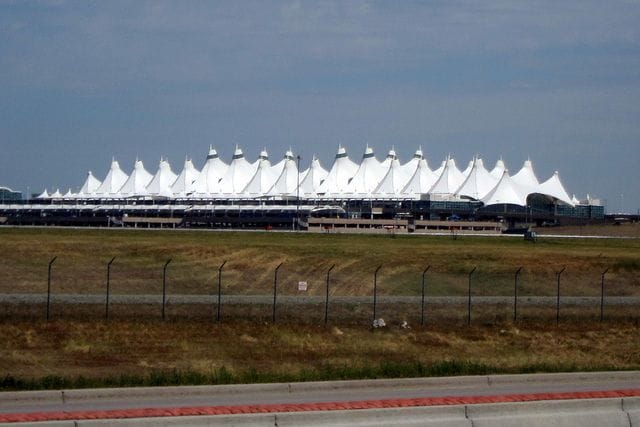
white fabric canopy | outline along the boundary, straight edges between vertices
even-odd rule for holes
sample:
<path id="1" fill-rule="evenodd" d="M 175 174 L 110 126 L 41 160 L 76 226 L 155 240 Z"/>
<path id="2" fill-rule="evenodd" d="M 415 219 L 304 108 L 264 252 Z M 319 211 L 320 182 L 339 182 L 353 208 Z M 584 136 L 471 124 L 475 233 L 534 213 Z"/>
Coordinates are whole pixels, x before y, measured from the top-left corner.
<path id="1" fill-rule="evenodd" d="M 328 195 L 335 194 L 341 194 L 348 184 L 350 179 L 354 176 L 359 166 L 349 159 L 345 147 L 339 146 L 334 162 L 330 171 L 318 190 L 318 194 L 324 194 Z"/>
<path id="2" fill-rule="evenodd" d="M 206 160 L 206 161 L 194 185 L 194 193 L 199 196 L 203 196 L 218 193 L 220 188 L 219 182 L 226 172 L 229 166 L 221 160 L 216 150 L 211 145 Z"/>
<path id="3" fill-rule="evenodd" d="M 161 159 L 158 169 L 156 173 L 148 185 L 146 189 L 150 195 L 161 197 L 172 197 L 171 186 L 177 178 L 177 175 L 171 170 L 171 166 L 167 160 Z"/>
<path id="4" fill-rule="evenodd" d="M 511 179 L 507 170 L 505 169 L 501 178 L 497 185 L 481 200 L 485 206 L 499 204 L 512 204 L 522 206 L 526 206 L 526 198 L 523 198 L 521 193 Z"/>
<path id="5" fill-rule="evenodd" d="M 497 184 L 498 182 L 484 167 L 482 159 L 477 158 L 473 160 L 472 167 L 463 183 L 456 192 L 456 195 L 460 197 L 468 197 L 474 200 L 479 200 L 486 196 Z"/>
<path id="6" fill-rule="evenodd" d="M 128 175 L 120 169 L 119 162 L 113 159 L 110 169 L 102 183 L 95 191 L 97 197 L 120 197 L 119 191 L 127 180 L 128 179 Z"/>
<path id="7" fill-rule="evenodd" d="M 124 197 L 139 196 L 149 194 L 146 188 L 153 178 L 153 176 L 145 169 L 142 161 L 136 160 L 133 171 L 127 180 L 119 190 L 120 195 Z"/>

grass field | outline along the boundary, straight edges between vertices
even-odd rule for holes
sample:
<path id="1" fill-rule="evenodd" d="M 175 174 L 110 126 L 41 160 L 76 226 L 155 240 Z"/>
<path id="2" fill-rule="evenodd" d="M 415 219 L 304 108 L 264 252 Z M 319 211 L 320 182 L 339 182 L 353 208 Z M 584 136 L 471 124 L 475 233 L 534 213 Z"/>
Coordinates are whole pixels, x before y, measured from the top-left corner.
<path id="1" fill-rule="evenodd" d="M 168 271 L 170 292 L 178 294 L 210 294 L 217 285 L 217 268 L 225 261 L 223 285 L 226 294 L 267 294 L 271 291 L 275 267 L 280 263 L 279 277 L 283 292 L 294 293 L 299 280 L 309 282 L 308 295 L 323 295 L 327 268 L 335 264 L 331 277 L 335 295 L 370 295 L 374 269 L 382 264 L 378 280 L 380 294 L 419 295 L 422 270 L 430 265 L 430 295 L 466 295 L 467 275 L 475 266 L 474 281 L 478 295 L 511 295 L 513 274 L 521 266 L 522 295 L 553 295 L 555 290 L 555 272 L 567 267 L 562 277 L 566 295 L 599 295 L 600 273 L 608 268 L 607 279 L 616 295 L 634 294 L 639 286 L 640 256 L 640 239 L 541 239 L 536 243 L 525 242 L 520 238 L 495 238 L 463 237 L 453 240 L 447 237 L 307 234 L 112 230 L 30 229 L 0 229 L 0 293 L 46 293 L 47 265 L 52 256 L 58 256 L 53 268 L 52 288 L 54 293 L 102 293 L 105 286 L 106 264 L 113 256 L 112 277 L 113 292 L 127 294 L 158 293 L 162 279 L 162 268 L 167 259 L 172 258 Z"/>
<path id="2" fill-rule="evenodd" d="M 571 317 L 571 308 L 563 312 L 564 320 L 557 328 L 553 322 L 510 323 L 508 306 L 501 308 L 505 315 L 496 322 L 491 313 L 473 312 L 475 316 L 488 320 L 467 326 L 458 322 L 429 323 L 425 328 L 416 325 L 415 305 L 391 308 L 412 313 L 411 329 L 402 329 L 395 322 L 383 330 L 372 330 L 362 325 L 269 323 L 269 306 L 257 316 L 239 309 L 234 321 L 211 322 L 211 306 L 174 307 L 168 322 L 158 321 L 158 307 L 115 307 L 114 319 L 107 323 L 94 316 L 96 307 L 66 307 L 69 313 L 57 312 L 52 322 L 44 322 L 39 312 L 25 318 L 17 315 L 22 306 L 0 306 L 0 389 L 14 389 L 130 385 L 189 384 L 467 374 L 618 369 L 640 369 L 640 338 L 636 305 L 624 320 L 597 322 Z M 418 295 L 421 272 L 429 264 L 429 296 L 465 296 L 468 272 L 474 267 L 474 295 L 511 295 L 515 269 L 523 267 L 520 295 L 555 295 L 555 272 L 567 267 L 562 277 L 563 295 L 599 296 L 601 272 L 607 269 L 608 295 L 640 295 L 640 240 L 542 238 L 535 244 L 516 238 L 498 238 L 402 236 L 316 235 L 285 233 L 261 233 L 0 228 L 0 294 L 46 292 L 47 264 L 54 255 L 52 287 L 54 293 L 96 294 L 104 291 L 107 261 L 116 256 L 112 271 L 113 294 L 160 294 L 163 266 L 167 259 L 173 258 L 167 273 L 170 294 L 212 294 L 217 286 L 217 268 L 224 260 L 223 293 L 269 295 L 273 285 L 273 269 L 282 262 L 279 278 L 282 295 L 296 295 L 297 280 L 307 280 L 310 295 L 323 295 L 326 270 L 335 263 L 331 278 L 332 296 L 370 295 L 374 269 L 380 264 L 379 290 L 382 295 Z M 362 319 L 370 319 L 369 306 L 341 307 L 342 311 L 362 310 Z M 200 319 L 178 314 L 180 309 L 187 313 L 202 310 Z M 140 319 L 122 310 L 154 313 Z M 299 308 L 288 307 L 281 314 L 285 319 Z M 314 316 L 321 320 L 323 307 L 314 307 Z"/>

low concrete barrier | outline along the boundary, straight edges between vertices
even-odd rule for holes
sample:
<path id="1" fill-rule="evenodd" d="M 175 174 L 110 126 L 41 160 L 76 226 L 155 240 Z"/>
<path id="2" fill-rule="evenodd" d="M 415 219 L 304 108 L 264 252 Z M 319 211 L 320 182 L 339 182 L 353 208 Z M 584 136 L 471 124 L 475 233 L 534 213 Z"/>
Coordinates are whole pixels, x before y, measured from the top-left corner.
<path id="1" fill-rule="evenodd" d="M 623 409 L 622 399 L 588 399 L 584 400 L 550 401 L 505 403 L 482 405 L 467 405 L 467 415 L 473 422 L 473 427 L 518 427 L 553 426 L 600 427 L 604 426 L 613 427 L 630 427 L 629 416 Z"/>
<path id="2" fill-rule="evenodd" d="M 341 427 L 345 426 L 383 426 L 392 425 L 396 427 L 407 426 L 482 427 L 486 426 L 499 427 L 557 426 L 570 427 L 610 426 L 617 427 L 637 427 L 640 420 L 640 398 L 626 398 L 622 399 L 599 399 L 528 402 L 427 407 L 355 410 L 317 411 L 308 412 L 232 415 L 150 418 L 111 420 L 85 420 L 65 422 L 52 422 L 32 424 L 25 423 L 9 424 L 16 427 L 34 426 L 59 427 L 102 427 L 106 426 L 127 427 L 145 427 L 149 426 L 174 427 L 182 426 L 193 427 L 199 426 L 284 427 L 305 425 L 306 427 L 325 426 Z"/>

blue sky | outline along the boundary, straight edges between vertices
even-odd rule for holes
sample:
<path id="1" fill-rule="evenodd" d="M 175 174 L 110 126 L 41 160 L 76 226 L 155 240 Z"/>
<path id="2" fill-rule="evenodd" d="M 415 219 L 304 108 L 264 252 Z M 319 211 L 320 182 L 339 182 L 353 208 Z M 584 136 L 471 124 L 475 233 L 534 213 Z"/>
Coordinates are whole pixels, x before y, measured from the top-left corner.
<path id="1" fill-rule="evenodd" d="M 211 143 L 227 161 L 237 143 L 252 160 L 264 146 L 275 160 L 290 146 L 307 160 L 315 153 L 328 169 L 339 142 L 358 160 L 367 142 L 381 159 L 392 145 L 405 161 L 420 144 L 433 168 L 450 153 L 462 169 L 473 155 L 481 155 L 490 167 L 501 156 L 514 174 L 529 157 L 542 181 L 558 170 L 568 192 L 583 198 L 587 193 L 607 200 L 608 211 L 640 210 L 640 1 L 487 2 L 453 1 L 400 2 L 198 1 L 0 1 L 0 184 L 20 190 L 40 191 L 44 188 L 78 189 L 88 169 L 103 179 L 114 156 L 128 173 L 138 156 L 153 174 L 161 155 L 167 157 L 177 173 L 187 155 L 200 167 Z"/>

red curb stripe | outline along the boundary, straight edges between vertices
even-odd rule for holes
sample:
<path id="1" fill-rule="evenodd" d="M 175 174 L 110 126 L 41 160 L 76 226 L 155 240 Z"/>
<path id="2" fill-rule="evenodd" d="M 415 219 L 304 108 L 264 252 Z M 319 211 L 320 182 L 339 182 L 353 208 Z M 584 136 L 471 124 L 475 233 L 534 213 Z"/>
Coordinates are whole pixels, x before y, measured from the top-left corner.
<path id="1" fill-rule="evenodd" d="M 289 404 L 239 405 L 159 408 L 141 408 L 121 410 L 81 411 L 59 411 L 0 414 L 0 422 L 5 423 L 52 421 L 138 418 L 178 416 L 215 415 L 229 415 L 255 413 L 295 412 L 346 410 L 427 406 L 467 405 L 493 403 L 524 402 L 547 400 L 567 400 L 601 398 L 619 398 L 640 396 L 640 389 L 633 389 L 604 391 L 539 393 L 481 396 L 453 396 L 418 398 L 367 400 L 359 401 L 303 403 Z"/>

